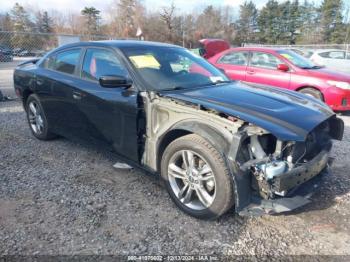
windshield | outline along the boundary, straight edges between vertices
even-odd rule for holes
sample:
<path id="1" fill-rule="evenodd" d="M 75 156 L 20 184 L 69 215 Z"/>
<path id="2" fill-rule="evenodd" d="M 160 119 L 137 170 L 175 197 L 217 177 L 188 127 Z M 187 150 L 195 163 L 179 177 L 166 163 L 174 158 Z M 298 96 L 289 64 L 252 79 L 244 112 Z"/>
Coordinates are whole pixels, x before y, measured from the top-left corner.
<path id="1" fill-rule="evenodd" d="M 277 53 L 278 53 L 282 56 L 288 60 L 293 64 L 298 67 L 305 69 L 315 69 L 320 68 L 320 67 L 316 65 L 310 60 L 292 51 L 288 50 L 278 50 Z"/>
<path id="2" fill-rule="evenodd" d="M 151 47 L 147 47 L 127 48 L 122 50 L 123 52 L 133 65 L 136 70 L 141 76 L 147 84 L 149 89 L 154 90 L 167 90 L 184 89 L 202 86 L 213 85 L 229 81 L 229 79 L 219 70 L 200 57 L 183 48 L 171 47 Z"/>

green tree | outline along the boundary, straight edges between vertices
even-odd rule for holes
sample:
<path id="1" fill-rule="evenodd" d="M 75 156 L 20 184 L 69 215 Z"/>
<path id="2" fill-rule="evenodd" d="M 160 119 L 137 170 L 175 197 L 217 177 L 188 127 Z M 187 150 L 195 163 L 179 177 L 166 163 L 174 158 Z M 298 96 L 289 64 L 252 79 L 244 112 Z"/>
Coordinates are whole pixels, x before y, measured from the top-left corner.
<path id="1" fill-rule="evenodd" d="M 45 11 L 42 13 L 39 11 L 36 16 L 36 28 L 38 32 L 43 33 L 52 33 L 53 31 L 53 22 L 51 18 L 49 16 L 47 12 L 48 11 Z"/>
<path id="2" fill-rule="evenodd" d="M 319 43 L 323 41 L 320 37 L 320 15 L 319 8 L 316 7 L 313 2 L 309 2 L 308 0 L 305 0 L 303 4 L 301 5 L 299 9 L 300 15 L 300 19 L 301 21 L 299 29 L 300 33 L 297 38 L 297 42 L 303 44 L 310 44 Z"/>
<path id="3" fill-rule="evenodd" d="M 24 48 L 31 50 L 34 48 L 35 43 L 35 39 L 34 35 L 31 34 L 34 30 L 35 25 L 34 24 L 30 19 L 28 14 L 24 7 L 20 5 L 16 2 L 10 13 L 11 18 L 12 22 L 12 27 L 15 32 L 11 40 L 12 44 L 13 47 L 17 47 Z"/>
<path id="4" fill-rule="evenodd" d="M 24 7 L 20 5 L 17 3 L 15 3 L 15 4 L 10 13 L 11 13 L 11 18 L 13 25 L 13 30 L 17 32 L 31 32 L 33 28 L 33 24 L 29 18 L 29 16 Z"/>
<path id="5" fill-rule="evenodd" d="M 94 7 L 85 7 L 81 12 L 81 14 L 85 17 L 86 29 L 86 34 L 89 35 L 95 35 L 99 33 L 99 21 L 101 17 L 100 16 L 100 11 L 98 10 Z"/>
<path id="6" fill-rule="evenodd" d="M 293 2 L 289 1 L 284 2 L 279 5 L 280 25 L 278 30 L 280 33 L 280 38 L 278 41 L 279 43 L 288 44 L 295 44 L 298 36 L 300 32 L 300 28 L 302 25 L 301 12 L 301 8 L 298 0 L 294 0 Z"/>
<path id="7" fill-rule="evenodd" d="M 243 43 L 253 43 L 257 41 L 257 35 L 258 25 L 257 21 L 258 15 L 258 11 L 255 5 L 252 1 L 245 1 L 241 6 L 240 4 L 239 18 L 237 22 L 236 23 L 236 30 L 237 32 L 235 41 L 240 44 Z"/>
<path id="8" fill-rule="evenodd" d="M 344 35 L 345 25 L 344 27 L 342 12 L 343 4 L 342 0 L 324 0 L 321 5 L 320 9 L 321 17 L 320 23 L 321 25 L 321 31 L 324 43 L 342 43 L 344 40 Z"/>
<path id="9" fill-rule="evenodd" d="M 269 0 L 266 4 L 261 10 L 258 17 L 259 38 L 260 42 L 270 44 L 276 44 L 281 34 L 281 18 L 279 5 L 277 1 L 275 0 Z"/>

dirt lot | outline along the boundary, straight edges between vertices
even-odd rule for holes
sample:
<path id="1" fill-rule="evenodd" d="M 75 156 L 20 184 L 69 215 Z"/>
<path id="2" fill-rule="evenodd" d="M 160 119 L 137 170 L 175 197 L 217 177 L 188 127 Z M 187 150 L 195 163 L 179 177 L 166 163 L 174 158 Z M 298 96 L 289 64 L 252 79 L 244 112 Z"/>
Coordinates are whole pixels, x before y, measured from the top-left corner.
<path id="1" fill-rule="evenodd" d="M 182 213 L 171 201 L 157 179 L 135 170 L 127 171 L 118 171 L 111 166 L 117 161 L 115 156 L 93 148 L 71 142 L 63 138 L 48 142 L 37 141 L 30 133 L 21 104 L 16 101 L 0 103 L 0 254 L 44 255 L 71 254 L 188 254 L 265 255 L 277 256 L 287 254 L 338 255 L 350 255 L 350 116 L 341 117 L 346 121 L 346 132 L 344 141 L 335 143 L 333 153 L 336 158 L 332 170 L 334 174 L 324 177 L 324 183 L 313 197 L 313 202 L 300 210 L 286 215 L 247 218 L 238 216 L 231 212 L 217 221 L 210 222 L 197 220 Z"/>

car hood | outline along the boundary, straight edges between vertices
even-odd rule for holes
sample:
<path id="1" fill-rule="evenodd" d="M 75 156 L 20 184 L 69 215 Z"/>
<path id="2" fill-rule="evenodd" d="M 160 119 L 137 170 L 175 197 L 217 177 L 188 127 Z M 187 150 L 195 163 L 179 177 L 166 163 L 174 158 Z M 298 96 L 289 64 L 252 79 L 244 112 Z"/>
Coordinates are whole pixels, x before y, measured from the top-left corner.
<path id="1" fill-rule="evenodd" d="M 191 103 L 198 104 L 209 109 L 213 109 L 230 116 L 234 116 L 243 120 L 261 127 L 267 130 L 280 139 L 286 141 L 304 141 L 308 133 L 335 113 L 326 105 L 320 101 L 296 92 L 265 86 L 253 86 L 239 82 L 233 82 L 231 83 L 192 89 L 168 91 L 159 92 L 162 96 Z"/>

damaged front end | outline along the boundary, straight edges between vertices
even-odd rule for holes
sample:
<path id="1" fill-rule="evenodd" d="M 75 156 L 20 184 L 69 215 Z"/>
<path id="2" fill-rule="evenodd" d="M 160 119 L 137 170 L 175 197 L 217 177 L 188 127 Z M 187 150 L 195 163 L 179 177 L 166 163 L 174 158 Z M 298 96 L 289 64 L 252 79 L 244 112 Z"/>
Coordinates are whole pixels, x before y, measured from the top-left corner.
<path id="1" fill-rule="evenodd" d="M 245 207 L 238 210 L 241 215 L 257 215 L 277 213 L 290 211 L 309 203 L 310 192 L 306 194 L 300 194 L 297 192 L 302 185 L 311 180 L 319 174 L 326 171 L 330 159 L 329 155 L 332 145 L 331 139 L 342 139 L 343 122 L 335 117 L 331 118 L 323 122 L 310 132 L 304 141 L 300 142 L 292 141 L 282 141 L 263 129 L 250 125 L 243 127 L 239 136 L 239 148 L 235 148 L 231 151 L 235 157 L 235 161 L 237 166 L 237 173 L 240 173 L 239 177 L 251 178 L 249 182 L 251 191 L 249 196 L 250 202 Z M 309 186 L 311 190 L 314 186 Z"/>

